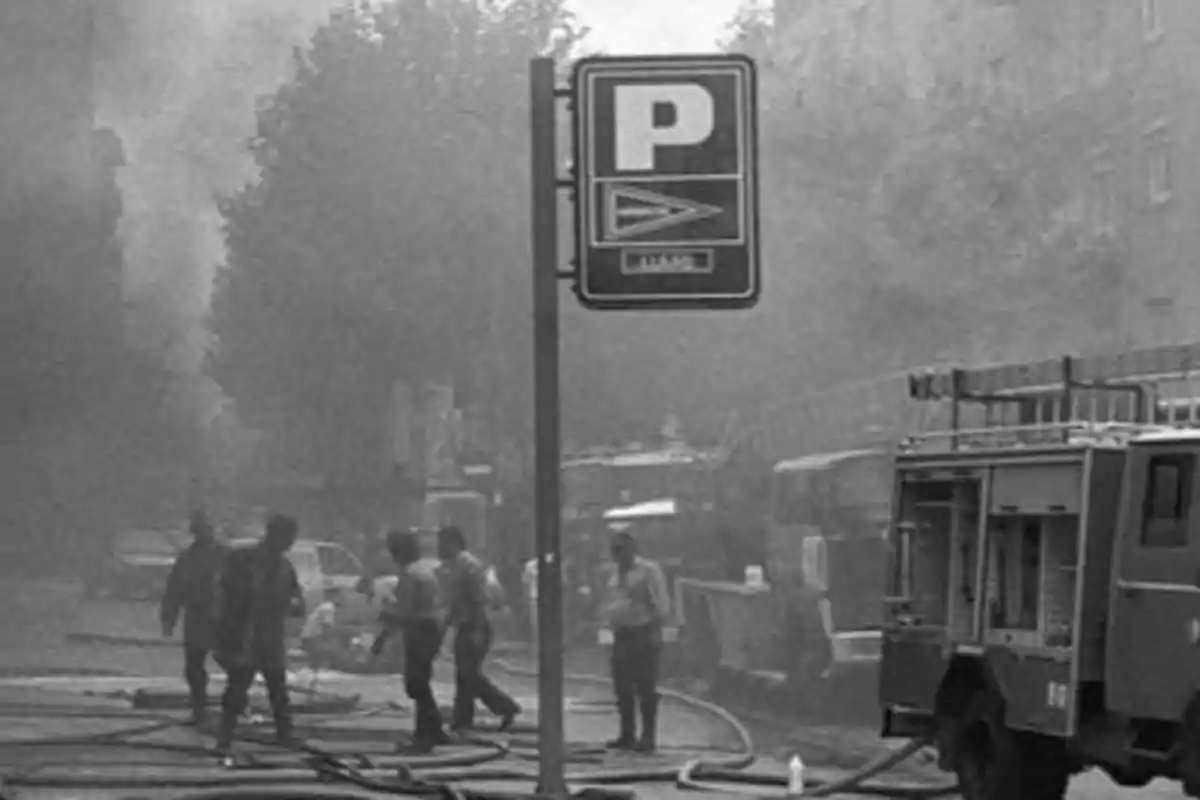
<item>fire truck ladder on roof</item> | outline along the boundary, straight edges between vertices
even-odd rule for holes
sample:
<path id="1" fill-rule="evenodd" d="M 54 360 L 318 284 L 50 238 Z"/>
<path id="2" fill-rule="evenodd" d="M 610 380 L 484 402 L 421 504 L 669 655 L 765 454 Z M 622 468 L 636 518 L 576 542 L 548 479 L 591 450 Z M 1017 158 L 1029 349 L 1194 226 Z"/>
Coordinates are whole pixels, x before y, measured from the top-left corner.
<path id="1" fill-rule="evenodd" d="M 1134 434 L 1162 428 L 1200 428 L 1200 343 L 1141 349 L 1122 353 L 1082 357 L 1071 356 L 1024 363 L 921 371 L 908 375 L 909 395 L 913 400 L 949 404 L 948 424 L 941 430 L 911 435 L 902 446 L 906 450 L 951 449 L 1059 444 L 1104 440 L 1122 441 Z"/>

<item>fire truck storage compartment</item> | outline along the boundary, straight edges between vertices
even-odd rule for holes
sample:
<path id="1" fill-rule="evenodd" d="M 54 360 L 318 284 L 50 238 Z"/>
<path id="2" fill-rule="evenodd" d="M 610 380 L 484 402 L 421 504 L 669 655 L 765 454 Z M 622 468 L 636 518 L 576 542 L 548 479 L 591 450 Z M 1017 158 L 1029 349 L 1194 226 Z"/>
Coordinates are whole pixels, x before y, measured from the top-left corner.
<path id="1" fill-rule="evenodd" d="M 1043 464 L 997 466 L 993 471 L 990 509 L 987 526 L 988 551 L 984 615 L 985 641 L 1017 647 L 1068 649 L 1073 646 L 1077 591 L 1076 577 L 1080 541 L 1079 528 L 1083 491 L 1083 464 Z"/>
<path id="2" fill-rule="evenodd" d="M 1073 624 L 1076 602 L 1076 577 L 1078 542 L 1078 515 L 1030 515 L 1002 514 L 989 517 L 989 550 L 985 612 L 986 642 L 1035 648 L 1070 648 L 1073 640 Z"/>
<path id="3" fill-rule="evenodd" d="M 963 580 L 973 581 L 973 570 L 963 570 L 961 559 L 952 557 L 964 541 L 975 540 L 980 510 L 981 478 L 979 474 L 903 474 L 899 515 L 892 542 L 892 575 L 888 595 L 894 618 L 905 618 L 912 625 L 959 629 L 964 619 L 969 626 L 972 591 L 969 582 L 963 592 Z"/>
<path id="4" fill-rule="evenodd" d="M 993 472 L 989 513 L 1014 514 L 1079 513 L 1082 495 L 1082 469 L 1080 464 L 1034 464 L 1027 464 L 996 467 Z"/>

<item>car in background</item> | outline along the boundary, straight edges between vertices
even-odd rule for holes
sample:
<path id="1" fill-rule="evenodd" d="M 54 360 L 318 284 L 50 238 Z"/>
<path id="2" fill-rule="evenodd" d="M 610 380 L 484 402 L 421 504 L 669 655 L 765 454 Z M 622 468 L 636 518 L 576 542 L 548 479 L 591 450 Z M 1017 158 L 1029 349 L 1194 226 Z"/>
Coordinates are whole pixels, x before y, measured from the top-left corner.
<path id="1" fill-rule="evenodd" d="M 372 658 L 369 651 L 369 640 L 378 630 L 378 618 L 384 603 L 396 586 L 395 576 L 376 577 L 377 573 L 365 568 L 359 558 L 347 548 L 337 542 L 313 539 L 298 539 L 286 555 L 296 571 L 308 615 L 325 599 L 326 591 L 332 589 L 340 592 L 341 602 L 336 618 L 347 642 L 346 652 L 334 658 L 331 666 L 345 671 L 360 672 L 395 672 L 402 667 L 402 651 L 398 637 L 386 647 L 380 657 Z M 303 662 L 305 656 L 300 648 L 298 638 L 304 619 L 289 620 L 288 630 L 293 655 Z M 261 541 L 261 536 L 230 539 L 229 545 L 234 548 L 252 547 Z M 350 642 L 363 641 L 363 633 L 366 637 L 366 646 L 353 646 Z"/>
<path id="2" fill-rule="evenodd" d="M 112 544 L 87 587 L 89 597 L 127 600 L 154 601 L 161 599 L 171 570 L 178 556 L 187 545 L 185 535 L 177 531 L 136 529 L 121 531 L 112 537 Z"/>
<path id="3" fill-rule="evenodd" d="M 324 600 L 326 590 L 333 589 L 341 592 L 348 615 L 361 616 L 370 615 L 370 600 L 366 597 L 364 577 L 368 575 L 358 557 L 340 543 L 311 539 L 298 539 L 286 555 L 296 571 L 304 599 L 306 611 L 310 612 Z M 246 537 L 231 540 L 228 545 L 238 549 L 256 545 L 261 539 Z"/>

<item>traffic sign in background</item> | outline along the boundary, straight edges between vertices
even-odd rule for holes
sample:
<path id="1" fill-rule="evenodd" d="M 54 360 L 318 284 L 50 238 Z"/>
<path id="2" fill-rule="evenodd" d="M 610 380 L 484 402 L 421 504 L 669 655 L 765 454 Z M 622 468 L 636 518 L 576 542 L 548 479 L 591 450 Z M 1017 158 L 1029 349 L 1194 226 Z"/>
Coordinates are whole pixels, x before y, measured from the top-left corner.
<path id="1" fill-rule="evenodd" d="M 738 55 L 594 58 L 576 64 L 573 87 L 576 164 L 576 292 L 582 304 L 594 308 L 728 308 L 753 306 L 760 292 L 757 213 L 756 88 L 753 61 Z"/>

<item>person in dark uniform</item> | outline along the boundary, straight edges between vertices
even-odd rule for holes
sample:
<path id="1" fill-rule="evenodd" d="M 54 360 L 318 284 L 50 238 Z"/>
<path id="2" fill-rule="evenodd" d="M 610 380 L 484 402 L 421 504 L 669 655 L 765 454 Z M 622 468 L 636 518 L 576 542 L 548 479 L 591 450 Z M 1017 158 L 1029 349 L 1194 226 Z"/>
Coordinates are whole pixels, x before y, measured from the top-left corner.
<path id="1" fill-rule="evenodd" d="M 220 586 L 221 600 L 217 637 L 217 660 L 228 672 L 228 681 L 223 700 L 217 747 L 222 753 L 229 750 L 238 717 L 244 712 L 249 689 L 257 674 L 263 675 L 274 717 L 277 736 L 281 744 L 295 744 L 286 677 L 286 618 L 304 616 L 304 602 L 296 573 L 286 554 L 297 538 L 298 526 L 295 519 L 274 513 L 267 520 L 265 537 L 255 546 L 230 552 L 226 558 Z"/>
<path id="2" fill-rule="evenodd" d="M 500 719 L 500 731 L 507 731 L 521 709 L 515 700 L 492 682 L 483 672 L 483 664 L 492 642 L 493 630 L 488 616 L 489 596 L 487 571 L 481 560 L 468 551 L 461 529 L 450 525 L 438 531 L 438 555 L 447 573 L 448 601 L 447 629 L 455 628 L 454 653 L 456 668 L 456 688 L 452 728 L 459 733 L 469 732 L 474 724 L 475 704 L 478 699 L 489 711 Z"/>
<path id="3" fill-rule="evenodd" d="M 216 539 L 213 528 L 203 511 L 194 511 L 190 518 L 189 529 L 194 538 L 192 544 L 176 560 L 168 577 L 160 609 L 160 619 L 163 637 L 169 638 L 173 636 L 180 613 L 183 617 L 184 676 L 188 687 L 192 712 L 190 724 L 201 725 L 206 722 L 208 676 L 206 668 L 207 655 L 215 648 L 215 631 L 217 611 L 218 585 L 222 563 L 227 551 Z"/>
<path id="4" fill-rule="evenodd" d="M 417 535 L 409 531 L 393 531 L 387 535 L 386 545 L 397 568 L 398 579 L 394 599 L 385 605 L 380 618 L 383 627 L 372 646 L 372 652 L 378 656 L 385 642 L 393 632 L 400 631 L 403 637 L 404 657 L 404 683 L 407 696 L 413 701 L 415 721 L 411 748 L 415 752 L 428 752 L 438 745 L 448 743 L 439 708 L 432 690 L 433 666 L 442 644 L 443 632 L 440 608 L 440 593 L 434 563 L 420 558 L 420 547 Z"/>
<path id="5" fill-rule="evenodd" d="M 611 554 L 615 566 L 608 583 L 608 597 L 605 609 L 607 619 L 613 631 L 612 676 L 620 720 L 619 737 L 607 743 L 610 748 L 653 752 L 656 746 L 656 731 L 658 700 L 657 686 L 663 626 L 669 612 L 669 597 L 663 572 L 657 563 L 638 554 L 634 538 L 628 532 L 618 532 L 612 541 Z M 640 708 L 642 722 L 641 737 L 636 736 L 635 711 Z"/>

